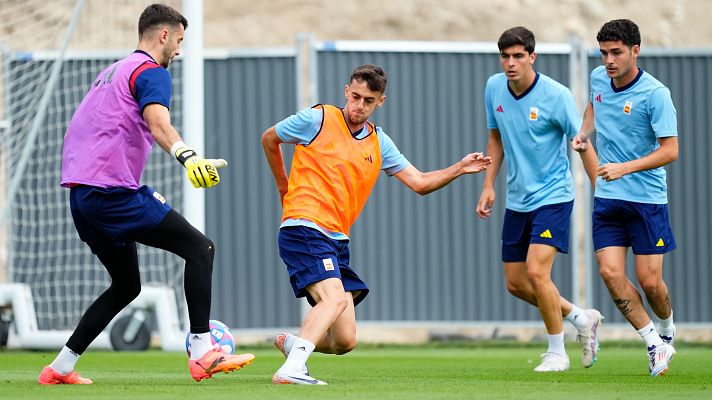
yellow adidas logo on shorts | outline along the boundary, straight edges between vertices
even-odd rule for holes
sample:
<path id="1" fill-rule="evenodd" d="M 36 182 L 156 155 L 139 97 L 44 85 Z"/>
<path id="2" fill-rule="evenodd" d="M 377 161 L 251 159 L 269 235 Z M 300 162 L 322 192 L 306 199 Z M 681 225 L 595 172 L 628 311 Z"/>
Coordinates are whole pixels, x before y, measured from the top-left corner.
<path id="1" fill-rule="evenodd" d="M 551 233 L 549 229 L 548 229 L 539 235 L 539 236 L 543 238 L 547 238 L 551 239 L 552 237 Z"/>
<path id="2" fill-rule="evenodd" d="M 662 238 L 659 238 L 658 243 L 657 241 L 656 247 L 664 247 L 665 245 L 665 244 Z"/>

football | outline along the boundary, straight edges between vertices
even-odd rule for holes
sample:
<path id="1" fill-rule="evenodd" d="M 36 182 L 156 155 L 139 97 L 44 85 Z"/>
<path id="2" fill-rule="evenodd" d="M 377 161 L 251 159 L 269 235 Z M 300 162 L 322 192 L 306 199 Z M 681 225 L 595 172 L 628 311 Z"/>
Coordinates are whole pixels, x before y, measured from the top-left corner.
<path id="1" fill-rule="evenodd" d="M 217 320 L 210 320 L 209 324 L 210 328 L 211 340 L 213 345 L 219 345 L 227 354 L 233 354 L 235 349 L 235 343 L 234 338 L 228 326 Z M 189 356 L 190 354 L 190 331 L 186 336 L 186 350 Z"/>

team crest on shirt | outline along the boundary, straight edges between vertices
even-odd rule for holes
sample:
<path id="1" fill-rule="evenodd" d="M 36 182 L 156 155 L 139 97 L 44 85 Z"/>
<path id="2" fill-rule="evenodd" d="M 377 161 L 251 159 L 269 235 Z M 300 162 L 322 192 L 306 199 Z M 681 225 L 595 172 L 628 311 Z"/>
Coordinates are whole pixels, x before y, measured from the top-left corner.
<path id="1" fill-rule="evenodd" d="M 624 105 L 623 112 L 626 114 L 631 114 L 633 103 L 632 101 L 628 100 L 627 100 Z"/>
<path id="2" fill-rule="evenodd" d="M 166 202 L 165 198 L 159 193 L 157 192 L 153 192 L 153 197 L 163 204 L 167 203 Z"/>
<path id="3" fill-rule="evenodd" d="M 538 107 L 530 107 L 529 115 L 529 119 L 533 121 L 538 121 L 539 111 Z"/>
<path id="4" fill-rule="evenodd" d="M 324 267 L 325 271 L 332 271 L 334 270 L 334 266 L 333 262 L 331 258 L 327 258 L 322 260 Z"/>

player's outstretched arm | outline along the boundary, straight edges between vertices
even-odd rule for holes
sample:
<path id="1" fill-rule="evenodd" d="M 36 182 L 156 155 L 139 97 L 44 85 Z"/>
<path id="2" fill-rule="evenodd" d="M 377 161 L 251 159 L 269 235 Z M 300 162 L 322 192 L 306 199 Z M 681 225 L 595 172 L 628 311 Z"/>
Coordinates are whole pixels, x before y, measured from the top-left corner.
<path id="1" fill-rule="evenodd" d="M 281 202 L 288 191 L 288 179 L 283 159 L 283 154 L 280 146 L 283 142 L 277 134 L 275 126 L 272 126 L 262 134 L 262 144 L 265 156 L 272 172 L 280 197 Z"/>
<path id="2" fill-rule="evenodd" d="M 426 195 L 445 186 L 461 175 L 466 174 L 472 174 L 485 170 L 492 160 L 489 156 L 485 156 L 481 153 L 470 153 L 458 162 L 444 169 L 427 172 L 421 172 L 411 164 L 395 175 L 399 180 L 415 192 L 421 195 Z"/>
<path id="3" fill-rule="evenodd" d="M 217 169 L 227 166 L 227 162 L 222 159 L 204 159 L 197 154 L 194 150 L 183 143 L 180 136 L 177 131 L 170 122 L 170 115 L 168 109 L 160 104 L 154 103 L 146 106 L 143 112 L 143 116 L 155 141 L 167 152 L 175 157 L 186 169 L 188 177 L 195 188 L 206 188 L 214 186 L 221 182 Z"/>

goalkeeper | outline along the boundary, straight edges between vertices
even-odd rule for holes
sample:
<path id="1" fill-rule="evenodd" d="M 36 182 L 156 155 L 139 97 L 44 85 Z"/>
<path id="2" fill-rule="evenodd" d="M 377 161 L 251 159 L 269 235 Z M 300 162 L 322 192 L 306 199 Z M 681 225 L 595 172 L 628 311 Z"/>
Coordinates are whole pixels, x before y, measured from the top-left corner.
<path id="1" fill-rule="evenodd" d="M 159 193 L 139 182 L 154 141 L 176 158 L 186 169 L 189 179 L 196 188 L 209 188 L 221 181 L 216 168 L 226 166 L 225 160 L 205 160 L 184 143 L 170 121 L 171 76 L 166 68 L 179 53 L 187 21 L 179 12 L 169 6 L 154 4 L 145 9 L 138 21 L 139 41 L 137 50 L 107 68 L 99 74 L 73 116 L 64 139 L 61 186 L 70 188 L 70 208 L 78 234 L 102 263 L 111 277 L 111 285 L 87 309 L 73 333 L 54 361 L 43 369 L 38 380 L 40 384 L 89 384 L 93 382 L 73 371 L 80 355 L 118 313 L 139 295 L 141 288 L 136 242 L 167 250 L 185 259 L 184 286 L 189 313 L 191 353 L 189 363 L 190 374 L 197 381 L 211 377 L 213 373 L 232 371 L 250 363 L 254 357 L 250 354 L 234 355 L 223 353 L 221 348 L 212 346 L 209 330 L 212 266 L 214 254 L 214 243 L 169 206 Z"/>

